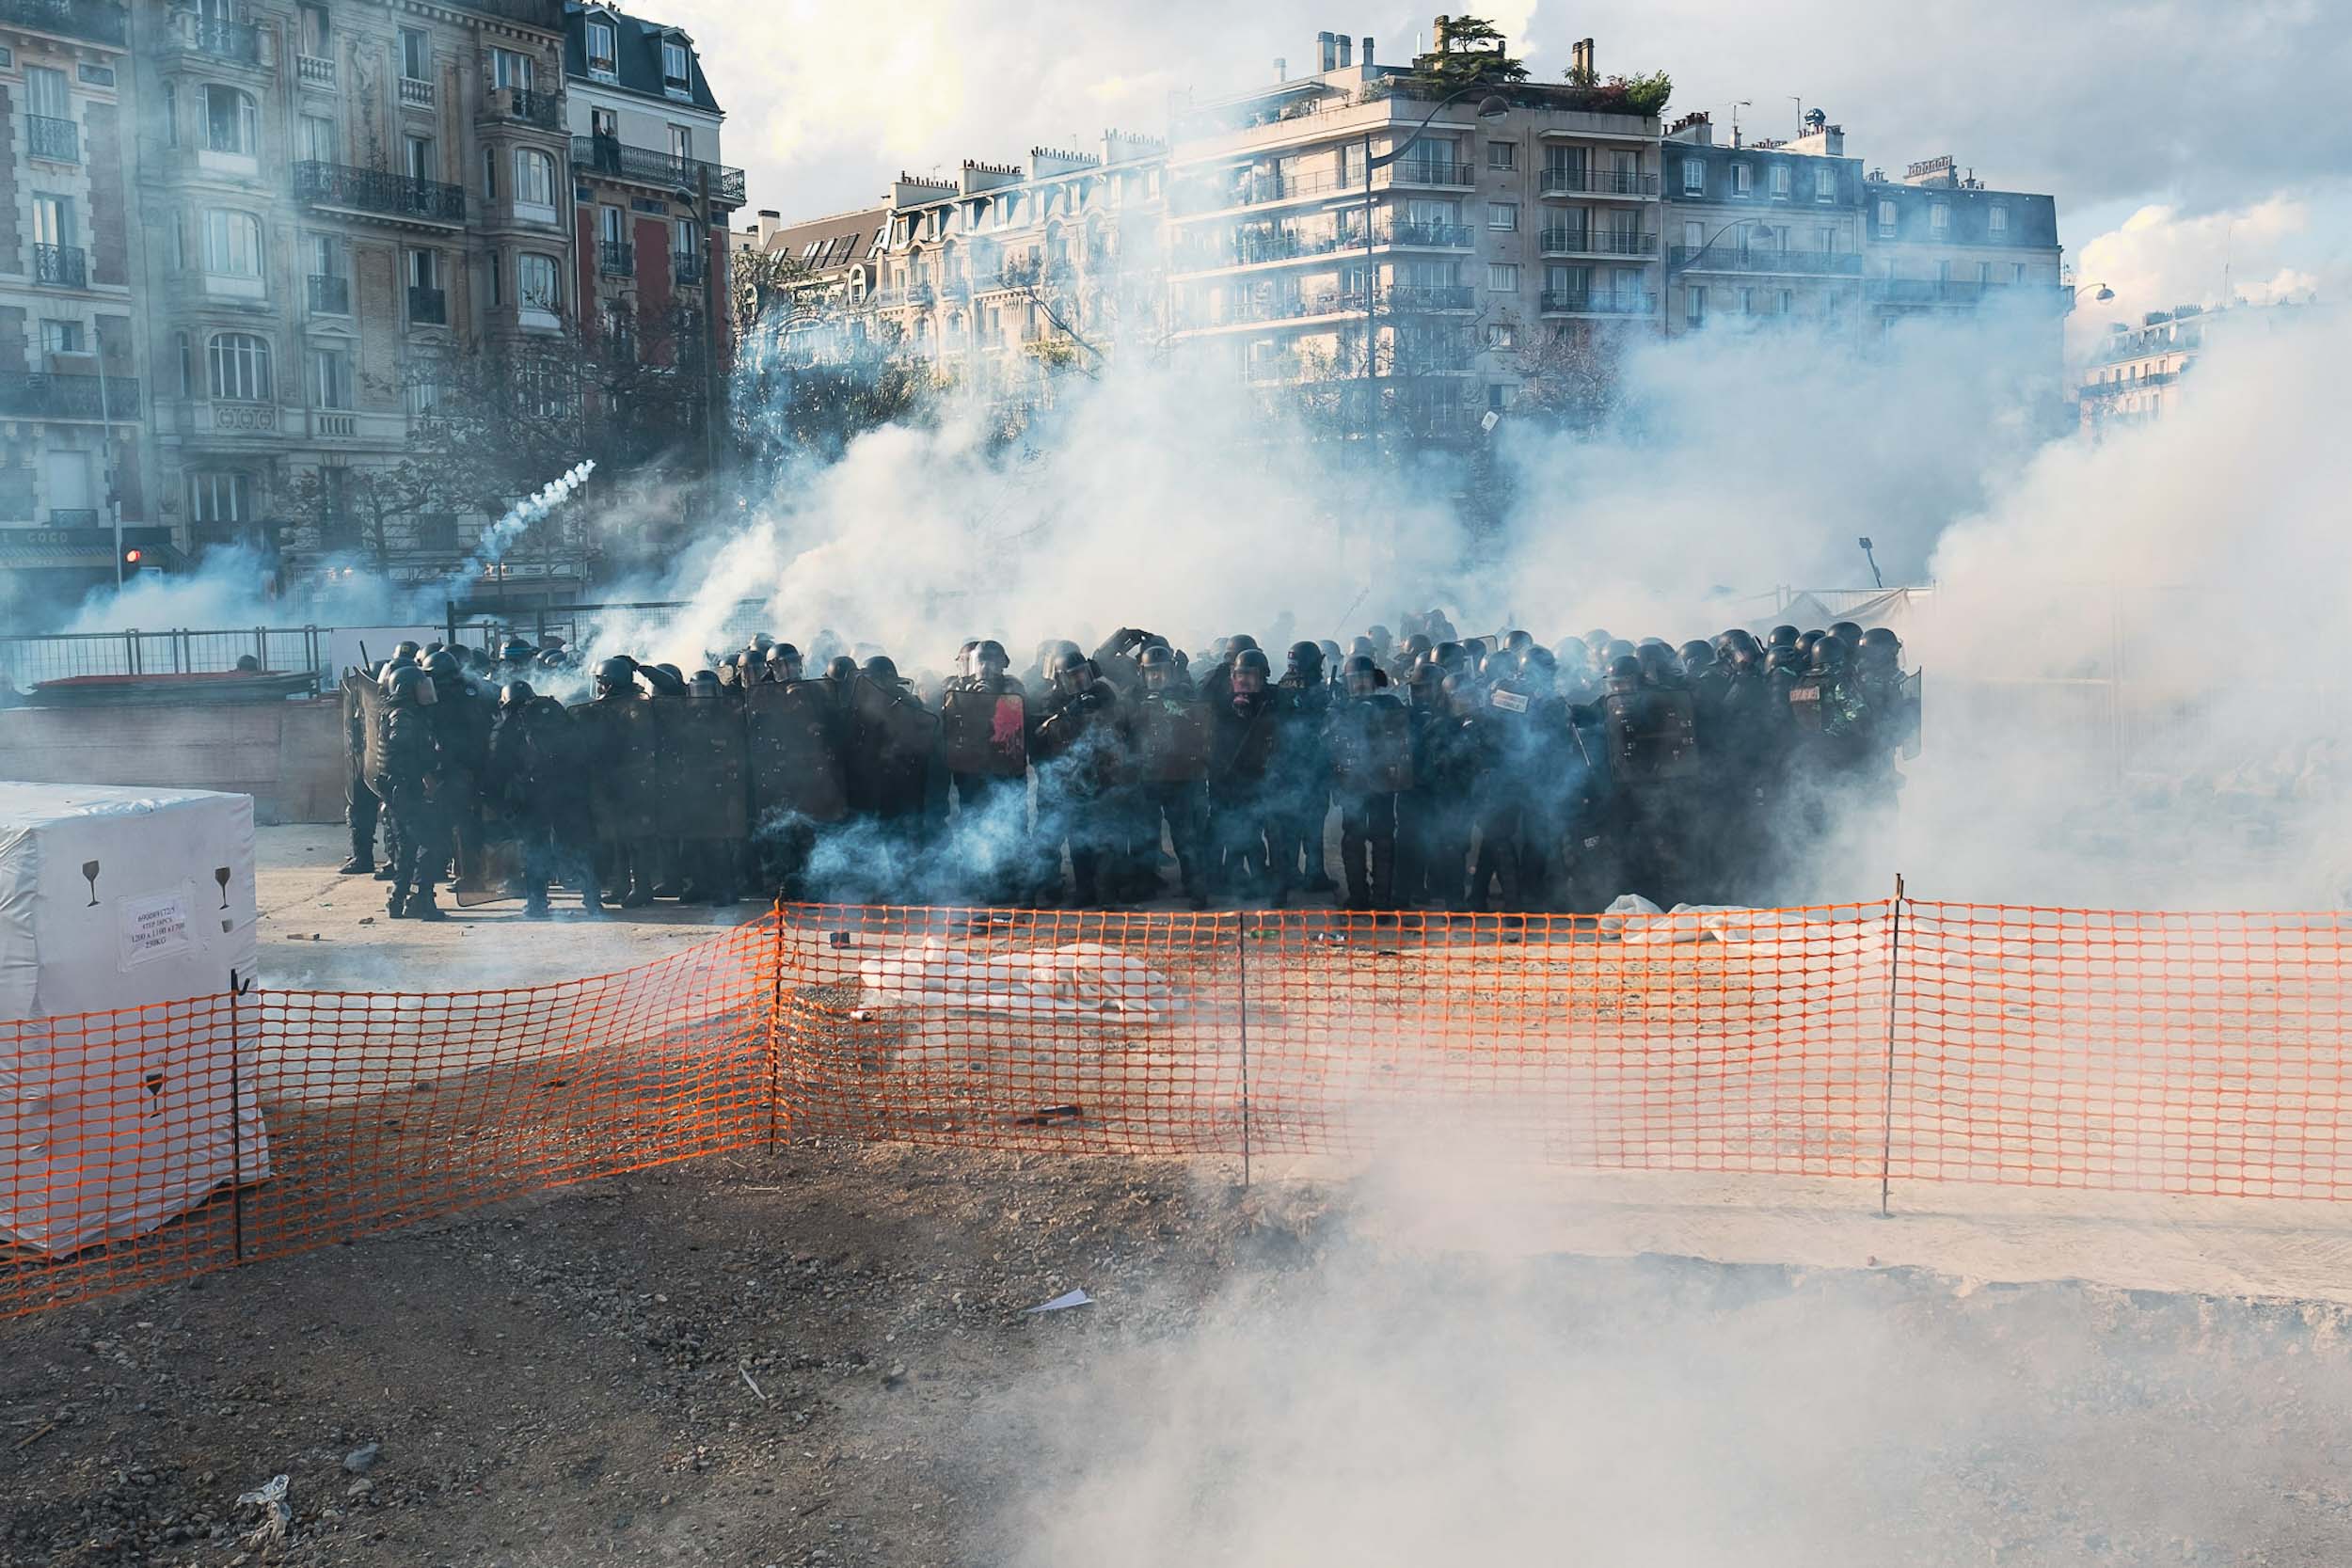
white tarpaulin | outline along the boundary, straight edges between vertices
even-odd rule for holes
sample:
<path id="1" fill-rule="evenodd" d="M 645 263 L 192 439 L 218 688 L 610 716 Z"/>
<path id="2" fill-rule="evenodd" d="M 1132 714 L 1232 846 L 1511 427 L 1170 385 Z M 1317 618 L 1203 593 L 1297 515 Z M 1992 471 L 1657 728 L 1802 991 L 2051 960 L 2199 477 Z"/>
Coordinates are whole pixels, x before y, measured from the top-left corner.
<path id="1" fill-rule="evenodd" d="M 249 1183 L 269 1170 L 250 1055 L 254 1031 L 240 1041 L 226 1006 L 161 1006 L 228 993 L 232 972 L 250 978 L 257 956 L 252 804 L 250 797 L 195 791 L 0 783 L 0 1240 L 57 1253 L 152 1229 L 197 1204 L 239 1171 Z M 231 1123 L 232 1080 L 241 1115 Z"/>
<path id="2" fill-rule="evenodd" d="M 1135 957 L 1104 944 L 1081 942 L 1046 950 L 976 950 L 953 946 L 932 938 L 917 947 L 898 949 L 860 962 L 861 984 L 883 1003 L 901 1006 L 948 1006 L 1030 1015 L 1116 1013 L 1154 1015 L 1170 1009 L 1173 996 L 1167 979 Z"/>

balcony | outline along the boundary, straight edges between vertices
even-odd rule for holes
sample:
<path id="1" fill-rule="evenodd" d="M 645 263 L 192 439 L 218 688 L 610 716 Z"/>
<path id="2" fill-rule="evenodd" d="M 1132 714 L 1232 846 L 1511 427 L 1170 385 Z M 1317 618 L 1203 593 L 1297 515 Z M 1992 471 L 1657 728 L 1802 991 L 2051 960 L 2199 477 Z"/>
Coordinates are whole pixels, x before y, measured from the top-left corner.
<path id="1" fill-rule="evenodd" d="M 1539 235 L 1540 253 L 1547 255 L 1655 256 L 1658 249 L 1658 235 L 1640 232 L 1566 228 L 1546 228 Z"/>
<path id="2" fill-rule="evenodd" d="M 436 85 L 429 80 L 402 76 L 398 81 L 398 99 L 401 106 L 430 110 L 436 106 Z"/>
<path id="3" fill-rule="evenodd" d="M 1197 187 L 1180 217 L 1235 207 L 1246 207 L 1304 198 L 1362 188 L 1361 179 L 1343 182 L 1335 172 L 1324 172 L 1288 176 L 1274 173 L 1244 174 L 1226 186 Z"/>
<path id="4" fill-rule="evenodd" d="M 51 508 L 48 513 L 48 525 L 51 529 L 95 531 L 98 527 L 103 513 L 98 508 Z M 111 543 L 110 531 L 107 542 Z"/>
<path id="5" fill-rule="evenodd" d="M 1828 277 L 1859 277 L 1862 259 L 1859 253 L 1742 246 L 1692 246 L 1677 245 L 1669 248 L 1669 265 L 1671 270 L 1757 274 L 1784 274 Z"/>
<path id="6" fill-rule="evenodd" d="M 2178 381 L 2181 372 L 2173 371 L 2148 373 L 2135 377 L 2088 383 L 2080 387 L 2080 396 L 2086 399 L 2112 398 L 2171 385 Z"/>
<path id="7" fill-rule="evenodd" d="M 608 277 L 633 277 L 635 272 L 635 256 L 632 245 L 627 240 L 603 239 L 597 242 L 596 249 L 598 272 Z"/>
<path id="8" fill-rule="evenodd" d="M 318 409 L 310 412 L 310 431 L 313 438 L 333 439 L 352 439 L 358 436 L 357 416 L 347 411 Z"/>
<path id="9" fill-rule="evenodd" d="M 1445 159 L 1411 157 L 1387 166 L 1388 183 L 1395 185 L 1448 186 L 1468 187 L 1475 184 L 1472 166 Z"/>
<path id="10" fill-rule="evenodd" d="M 350 286 L 348 277 L 330 275 L 310 275 L 308 278 L 308 298 L 310 313 L 313 315 L 332 315 L 346 316 L 350 314 Z"/>
<path id="11" fill-rule="evenodd" d="M 1636 170 L 1603 169 L 1571 166 L 1546 166 L 1539 175 L 1539 195 L 1546 197 L 1589 195 L 1593 196 L 1654 197 L 1659 193 L 1659 175 Z"/>
<path id="12" fill-rule="evenodd" d="M 1381 293 L 1382 304 L 1396 312 L 1469 310 L 1475 308 L 1475 291 L 1470 285 L 1426 285 L 1400 284 L 1387 287 Z"/>
<path id="13" fill-rule="evenodd" d="M 1543 314 L 1590 315 L 1652 315 L 1656 314 L 1658 295 L 1653 293 L 1620 293 L 1568 290 L 1546 290 L 1540 294 L 1539 307 Z"/>
<path id="14" fill-rule="evenodd" d="M 121 49 L 127 46 L 126 14 L 123 6 L 105 0 L 0 0 L 0 24 Z"/>
<path id="15" fill-rule="evenodd" d="M 297 54 L 294 60 L 297 82 L 302 86 L 328 91 L 337 90 L 339 74 L 334 59 Z"/>
<path id="16" fill-rule="evenodd" d="M 34 115 L 27 115 L 27 152 L 30 157 L 59 163 L 78 164 L 81 160 L 77 123 L 72 120 Z"/>
<path id="17" fill-rule="evenodd" d="M 520 87 L 491 87 L 485 90 L 480 118 L 484 122 L 516 124 L 549 131 L 557 130 L 561 123 L 564 101 L 561 94 Z"/>
<path id="18" fill-rule="evenodd" d="M 649 149 L 626 146 L 609 137 L 575 136 L 571 144 L 574 167 L 692 198 L 698 193 L 703 175 L 707 172 L 711 202 L 717 206 L 740 207 L 746 199 L 743 170 L 675 156 Z"/>
<path id="19" fill-rule="evenodd" d="M 1454 224 L 1399 221 L 1389 227 L 1381 242 L 1402 247 L 1433 248 L 1470 248 L 1474 243 L 1474 233 L 1469 227 Z"/>
<path id="20" fill-rule="evenodd" d="M 407 290 L 407 319 L 411 325 L 447 326 L 447 295 L 443 289 L 437 287 L 411 285 Z"/>
<path id="21" fill-rule="evenodd" d="M 207 57 L 239 65 L 257 66 L 262 63 L 262 46 L 261 30 L 251 24 L 222 19 L 205 17 L 190 12 L 180 12 L 175 19 L 183 47 Z"/>
<path id="22" fill-rule="evenodd" d="M 96 374 L 36 372 L 0 376 L 0 416 L 64 420 L 99 420 L 135 421 L 142 416 L 141 385 L 136 377 L 110 375 L 102 378 Z"/>
<path id="23" fill-rule="evenodd" d="M 34 258 L 33 281 L 39 285 L 77 289 L 87 288 L 87 252 L 78 247 L 38 243 L 33 246 Z"/>
<path id="24" fill-rule="evenodd" d="M 695 251 L 673 252 L 671 262 L 673 280 L 678 286 L 698 286 L 705 282 L 707 270 L 707 257 L 702 253 Z"/>
<path id="25" fill-rule="evenodd" d="M 368 169 L 308 159 L 294 165 L 296 198 L 309 204 L 390 217 L 460 226 L 466 221 L 466 192 L 461 185 L 423 180 L 378 169 Z"/>

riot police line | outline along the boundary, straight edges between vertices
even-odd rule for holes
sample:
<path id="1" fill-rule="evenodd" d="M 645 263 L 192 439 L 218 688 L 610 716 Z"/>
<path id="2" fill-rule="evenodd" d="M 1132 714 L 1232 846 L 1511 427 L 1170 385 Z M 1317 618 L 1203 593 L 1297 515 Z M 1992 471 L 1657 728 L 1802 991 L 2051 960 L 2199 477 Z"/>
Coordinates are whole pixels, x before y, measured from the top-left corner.
<path id="1" fill-rule="evenodd" d="M 1353 643 L 1296 641 L 1279 676 L 1252 636 L 1220 638 L 1195 658 L 1154 632 L 1124 627 L 1089 656 L 1071 641 L 1042 642 L 1020 677 L 998 641 L 965 641 L 948 677 L 902 678 L 888 656 L 830 657 L 813 676 L 798 648 L 764 635 L 692 674 L 619 655 L 599 660 L 580 701 L 561 700 L 581 673 L 570 651 L 511 640 L 498 652 L 404 643 L 381 667 L 345 677 L 351 873 L 388 880 L 392 916 L 441 919 L 434 886 L 453 881 L 461 904 L 519 896 L 529 916 L 548 914 L 551 888 L 576 889 L 585 909 L 763 900 L 1109 907 L 1176 895 L 1193 908 L 1325 898 L 1355 910 L 1593 911 L 1629 891 L 1660 903 L 1789 904 L 1827 892 L 1808 881 L 1832 839 L 1883 831 L 1919 736 L 1919 679 L 1887 628 L 1733 630 L 1678 646 L 1596 631 L 1546 647 L 1522 631 L 1463 639 L 1434 610 L 1401 639 L 1377 626 Z M 1330 877 L 1326 844 L 1336 813 L 1341 875 Z"/>

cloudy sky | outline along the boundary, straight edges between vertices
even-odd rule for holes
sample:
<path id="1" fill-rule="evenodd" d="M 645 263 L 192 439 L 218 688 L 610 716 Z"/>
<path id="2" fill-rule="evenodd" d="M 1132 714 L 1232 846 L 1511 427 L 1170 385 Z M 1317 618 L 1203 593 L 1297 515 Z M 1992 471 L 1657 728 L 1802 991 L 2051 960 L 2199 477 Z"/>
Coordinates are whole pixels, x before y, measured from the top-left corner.
<path id="1" fill-rule="evenodd" d="M 1674 113 L 1701 108 L 1765 135 L 1788 135 L 1803 105 L 1820 105 L 1847 128 L 1850 151 L 1886 168 L 1947 151 L 1993 185 L 2057 194 L 2067 251 L 2081 278 L 2116 289 L 2115 314 L 2170 303 L 2238 295 L 2344 298 L 2352 270 L 2352 124 L 2336 101 L 2352 75 L 2352 0 L 1943 0 L 1890 7 L 1878 0 L 1791 0 L 1768 8 L 1728 0 L 1659 0 L 1620 8 L 1566 7 L 1551 0 L 1490 0 L 1486 8 L 1538 77 L 1557 77 L 1577 37 L 1595 36 L 1603 72 L 1668 70 L 1675 81 Z M 1381 4 L 1353 11 L 1288 0 L 900 0 L 883 7 L 832 0 L 649 0 L 694 34 L 729 119 L 724 158 L 748 167 L 752 206 L 809 217 L 870 201 L 898 170 L 952 172 L 964 157 L 1014 161 L 1034 145 L 1084 145 L 1107 127 L 1163 132 L 1170 104 L 1269 79 L 1277 55 L 1308 70 L 1319 29 L 1376 37 L 1381 59 L 1403 59 L 1427 39 L 1431 13 Z"/>

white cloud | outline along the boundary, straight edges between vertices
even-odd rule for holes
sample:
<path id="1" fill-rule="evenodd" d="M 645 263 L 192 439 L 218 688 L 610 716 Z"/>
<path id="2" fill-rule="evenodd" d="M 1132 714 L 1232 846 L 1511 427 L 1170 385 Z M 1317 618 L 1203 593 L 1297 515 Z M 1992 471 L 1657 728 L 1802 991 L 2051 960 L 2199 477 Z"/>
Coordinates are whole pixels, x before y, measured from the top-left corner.
<path id="1" fill-rule="evenodd" d="M 2352 230 L 2352 191 L 2334 184 L 2296 195 L 2278 193 L 2235 208 L 2190 215 L 2172 204 L 2144 205 L 2117 228 L 2080 245 L 2076 262 L 2079 304 L 2074 325 L 2077 343 L 2112 322 L 2136 322 L 2142 313 L 2188 303 L 2208 308 L 2229 303 L 2266 304 L 2320 297 L 2342 300 L 2352 278 L 2345 244 Z M 2100 286 L 2114 291 L 2113 300 L 2100 301 L 2091 296 Z"/>

